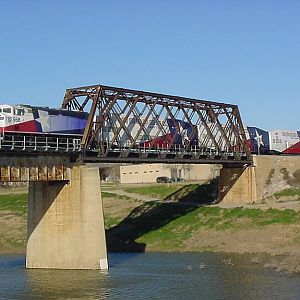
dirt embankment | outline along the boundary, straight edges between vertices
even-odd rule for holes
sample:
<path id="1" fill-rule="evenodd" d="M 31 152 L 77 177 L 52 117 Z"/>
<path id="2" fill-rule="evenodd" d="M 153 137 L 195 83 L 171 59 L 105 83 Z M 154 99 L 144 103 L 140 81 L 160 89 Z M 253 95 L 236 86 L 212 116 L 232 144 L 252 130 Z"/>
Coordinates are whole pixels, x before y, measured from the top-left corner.
<path id="1" fill-rule="evenodd" d="M 26 240 L 27 222 L 26 217 L 18 215 L 16 213 L 9 211 L 0 211 L 0 253 L 11 253 L 24 252 L 26 248 Z"/>
<path id="2" fill-rule="evenodd" d="M 184 250 L 195 249 L 191 251 L 197 251 L 196 249 L 206 249 L 219 252 L 245 254 L 253 253 L 253 257 L 260 258 L 260 254 L 268 254 L 272 259 L 265 260 L 264 263 L 269 266 L 269 265 L 279 270 L 283 270 L 300 273 L 300 224 L 294 224 L 290 225 L 270 225 L 263 228 L 231 230 L 216 231 L 214 230 L 202 230 L 196 233 L 190 238 L 184 242 Z"/>

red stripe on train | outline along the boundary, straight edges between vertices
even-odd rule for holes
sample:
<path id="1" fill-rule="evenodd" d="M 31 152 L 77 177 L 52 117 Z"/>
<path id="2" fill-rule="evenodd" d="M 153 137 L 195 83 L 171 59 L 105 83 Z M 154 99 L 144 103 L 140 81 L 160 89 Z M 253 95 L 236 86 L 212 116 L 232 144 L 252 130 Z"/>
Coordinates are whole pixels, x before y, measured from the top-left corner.
<path id="1" fill-rule="evenodd" d="M 13 132 L 34 132 L 32 133 L 38 132 L 35 119 L 30 121 L 21 123 L 8 126 L 1 128 L 1 132 L 8 132 L 12 131 Z"/>
<path id="2" fill-rule="evenodd" d="M 300 141 L 290 147 L 283 151 L 282 153 L 287 154 L 300 154 Z"/>

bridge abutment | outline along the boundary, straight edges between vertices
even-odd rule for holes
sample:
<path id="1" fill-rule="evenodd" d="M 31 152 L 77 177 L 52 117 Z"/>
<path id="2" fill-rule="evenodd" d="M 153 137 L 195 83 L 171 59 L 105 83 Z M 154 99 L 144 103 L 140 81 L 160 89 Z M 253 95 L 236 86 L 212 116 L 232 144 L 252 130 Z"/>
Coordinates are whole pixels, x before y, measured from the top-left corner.
<path id="1" fill-rule="evenodd" d="M 224 167 L 220 170 L 219 193 L 219 202 L 226 203 L 254 203 L 258 201 L 256 187 L 256 178 L 255 169 L 252 165 L 245 168 L 236 168 L 228 167 L 222 166 Z"/>
<path id="2" fill-rule="evenodd" d="M 60 181 L 30 182 L 29 189 L 28 222 L 28 236 L 26 260 L 26 268 L 32 268 L 82 269 L 108 269 L 106 246 L 103 212 L 100 187 L 99 168 L 83 166 L 75 166 L 70 169 L 70 181 L 66 182 Z"/>

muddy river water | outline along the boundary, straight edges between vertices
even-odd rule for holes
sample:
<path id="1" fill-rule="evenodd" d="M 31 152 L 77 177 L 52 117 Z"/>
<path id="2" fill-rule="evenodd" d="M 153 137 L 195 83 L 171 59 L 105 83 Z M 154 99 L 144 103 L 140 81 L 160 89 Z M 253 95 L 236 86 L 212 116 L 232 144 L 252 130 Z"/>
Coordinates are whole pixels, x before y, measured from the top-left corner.
<path id="1" fill-rule="evenodd" d="M 106 272 L 100 271 L 86 271 L 74 270 L 70 271 L 56 270 L 25 270 L 24 265 L 25 256 L 21 254 L 16 255 L 0 254 L 0 299 L 257 299 L 300 299 L 300 275 L 293 275 L 277 272 L 252 263 L 241 257 L 233 257 L 221 254 L 197 253 L 142 253 L 136 254 L 114 253 L 109 255 L 110 270 Z"/>

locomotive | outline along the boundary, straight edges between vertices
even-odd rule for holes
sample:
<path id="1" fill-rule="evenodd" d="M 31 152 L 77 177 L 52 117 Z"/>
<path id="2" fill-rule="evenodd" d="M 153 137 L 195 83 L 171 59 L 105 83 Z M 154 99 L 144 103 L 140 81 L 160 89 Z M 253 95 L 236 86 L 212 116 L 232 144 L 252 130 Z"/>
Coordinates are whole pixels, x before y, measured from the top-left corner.
<path id="1" fill-rule="evenodd" d="M 12 105 L 0 104 L 0 134 L 3 135 L 6 133 L 17 134 L 21 132 L 23 134 L 37 134 L 78 135 L 82 135 L 86 126 L 88 115 L 88 113 L 84 112 L 53 109 L 46 107 L 38 107 L 27 105 Z"/>

